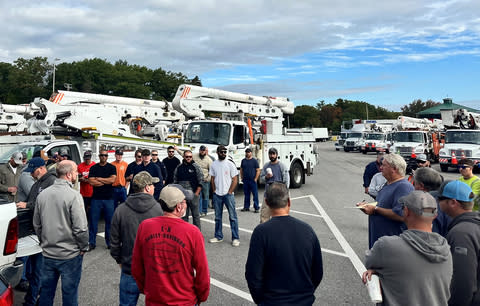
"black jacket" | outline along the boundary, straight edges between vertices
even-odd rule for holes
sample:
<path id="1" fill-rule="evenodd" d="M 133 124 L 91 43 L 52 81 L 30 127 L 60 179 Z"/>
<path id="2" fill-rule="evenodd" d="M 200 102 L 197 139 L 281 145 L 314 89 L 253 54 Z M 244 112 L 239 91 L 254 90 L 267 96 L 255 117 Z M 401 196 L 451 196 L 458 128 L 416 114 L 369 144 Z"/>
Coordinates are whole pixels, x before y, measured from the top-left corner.
<path id="1" fill-rule="evenodd" d="M 159 203 L 151 195 L 144 193 L 135 193 L 130 195 L 129 195 L 126 201 L 117 207 L 112 220 L 110 234 L 110 253 L 117 263 L 122 265 L 122 271 L 127 274 L 131 275 L 131 261 L 133 252 L 133 248 L 138 228 L 140 224 L 143 220 L 163 215 L 163 211 Z"/>
<path id="2" fill-rule="evenodd" d="M 33 214 L 33 212 L 35 205 L 36 200 L 40 192 L 50 186 L 54 183 L 57 177 L 55 171 L 49 171 L 43 175 L 40 179 L 33 184 L 28 196 L 27 201 L 27 208 L 31 210 Z"/>
<path id="3" fill-rule="evenodd" d="M 480 267 L 479 263 L 480 255 L 480 214 L 477 212 L 468 212 L 455 217 L 450 224 L 447 236 L 447 240 L 451 248 L 453 263 L 453 275 L 450 288 L 451 296 L 448 305 L 480 305 Z"/>

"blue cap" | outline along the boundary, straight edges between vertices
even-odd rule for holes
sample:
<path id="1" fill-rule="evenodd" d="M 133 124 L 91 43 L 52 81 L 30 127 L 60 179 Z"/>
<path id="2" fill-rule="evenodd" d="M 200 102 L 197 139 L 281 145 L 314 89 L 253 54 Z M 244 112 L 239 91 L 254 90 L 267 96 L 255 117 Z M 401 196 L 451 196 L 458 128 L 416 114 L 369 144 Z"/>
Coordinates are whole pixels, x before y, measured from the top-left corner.
<path id="1" fill-rule="evenodd" d="M 471 188 L 465 183 L 464 183 L 457 180 L 456 181 L 452 181 L 448 183 L 443 187 L 443 192 L 442 190 L 441 196 L 452 199 L 455 199 L 459 201 L 465 202 L 469 202 L 473 201 L 474 195 Z"/>
<path id="2" fill-rule="evenodd" d="M 40 157 L 33 157 L 28 163 L 28 165 L 24 172 L 28 172 L 31 173 L 40 167 L 45 166 L 45 161 Z"/>

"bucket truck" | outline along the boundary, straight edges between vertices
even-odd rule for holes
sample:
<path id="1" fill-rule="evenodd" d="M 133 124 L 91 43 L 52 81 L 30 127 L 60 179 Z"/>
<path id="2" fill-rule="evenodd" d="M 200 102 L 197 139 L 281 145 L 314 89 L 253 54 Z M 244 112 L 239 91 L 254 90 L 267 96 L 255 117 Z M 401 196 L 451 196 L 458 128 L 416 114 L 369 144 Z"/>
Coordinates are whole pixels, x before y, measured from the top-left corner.
<path id="1" fill-rule="evenodd" d="M 457 159 L 466 158 L 473 160 L 477 165 L 480 161 L 480 114 L 469 112 L 464 109 L 460 109 L 456 110 L 441 110 L 441 114 L 443 123 L 446 128 L 445 137 L 445 143 L 439 154 L 439 159 L 441 171 L 444 172 L 448 171 L 448 167 L 456 167 Z"/>
<path id="2" fill-rule="evenodd" d="M 197 148 L 201 145 L 205 145 L 214 153 L 218 145 L 223 145 L 227 147 L 229 156 L 238 168 L 241 161 L 245 156 L 244 152 L 247 147 L 251 148 L 261 167 L 268 161 L 268 150 L 274 146 L 279 152 L 278 157 L 290 170 L 290 186 L 298 189 L 305 180 L 305 176 L 313 173 L 313 169 L 317 162 L 317 155 L 314 148 L 315 140 L 312 131 L 292 130 L 287 129 L 282 126 L 283 116 L 293 114 L 295 105 L 286 98 L 276 97 L 263 97 L 189 85 L 180 85 L 172 102 L 174 109 L 184 114 L 187 119 L 201 118 L 192 121 L 188 124 L 184 138 L 184 144 Z M 206 111 L 221 114 L 222 119 L 204 119 Z"/>
<path id="3" fill-rule="evenodd" d="M 393 144 L 390 148 L 390 152 L 399 154 L 406 159 L 409 159 L 412 155 L 425 154 L 427 158 L 433 161 L 438 161 L 440 148 L 441 131 L 443 127 L 441 120 L 435 119 L 432 121 L 425 119 L 414 118 L 403 116 L 399 116 L 393 134 Z"/>

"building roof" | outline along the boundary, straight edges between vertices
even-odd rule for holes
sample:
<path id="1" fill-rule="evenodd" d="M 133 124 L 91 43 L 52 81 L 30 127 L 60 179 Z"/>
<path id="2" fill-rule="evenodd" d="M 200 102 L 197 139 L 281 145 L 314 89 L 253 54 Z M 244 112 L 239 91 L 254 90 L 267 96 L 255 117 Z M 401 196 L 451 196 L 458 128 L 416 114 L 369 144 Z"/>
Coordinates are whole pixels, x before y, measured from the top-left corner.
<path id="1" fill-rule="evenodd" d="M 440 111 L 443 110 L 448 110 L 465 109 L 470 112 L 480 112 L 480 111 L 472 108 L 457 104 L 453 103 L 451 98 L 444 98 L 443 101 L 444 103 L 432 107 L 424 110 L 417 113 L 417 116 L 434 115 L 440 115 Z"/>

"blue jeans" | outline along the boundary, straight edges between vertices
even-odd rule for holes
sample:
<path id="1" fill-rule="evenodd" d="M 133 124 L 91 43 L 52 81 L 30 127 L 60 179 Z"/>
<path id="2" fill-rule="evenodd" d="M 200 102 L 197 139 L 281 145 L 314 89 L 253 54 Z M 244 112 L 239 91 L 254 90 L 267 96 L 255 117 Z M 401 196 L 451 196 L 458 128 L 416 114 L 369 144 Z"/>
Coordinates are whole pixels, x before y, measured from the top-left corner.
<path id="1" fill-rule="evenodd" d="M 133 306 L 137 305 L 138 298 L 140 293 L 135 280 L 132 276 L 127 274 L 122 271 L 121 273 L 119 289 L 119 294 L 120 306 Z"/>
<path id="2" fill-rule="evenodd" d="M 201 182 L 202 190 L 200 194 L 199 207 L 200 214 L 201 213 L 207 213 L 209 197 L 210 186 L 210 182 Z"/>
<path id="3" fill-rule="evenodd" d="M 114 211 L 118 206 L 118 205 L 126 201 L 127 195 L 126 188 L 121 186 L 119 186 L 113 188 L 113 195 L 114 207 Z"/>
<path id="4" fill-rule="evenodd" d="M 62 260 L 44 257 L 44 267 L 42 275 L 42 290 L 40 295 L 39 304 L 41 306 L 53 305 L 56 290 L 59 277 L 61 277 L 62 295 L 62 302 L 63 306 L 78 306 L 78 288 L 81 278 L 83 255 L 79 255 L 71 259 Z"/>
<path id="5" fill-rule="evenodd" d="M 244 208 L 249 210 L 250 206 L 250 193 L 254 194 L 253 195 L 254 209 L 257 210 L 259 209 L 258 191 L 257 184 L 255 181 L 251 180 L 245 180 L 243 181 L 244 199 Z"/>
<path id="6" fill-rule="evenodd" d="M 39 254 L 30 255 L 28 259 L 26 270 L 26 277 L 29 282 L 29 287 L 26 294 L 24 298 L 24 305 L 28 306 L 32 305 L 36 305 L 38 298 L 39 293 L 40 295 L 40 288 L 42 287 L 43 261 L 44 257 L 41 253 L 37 253 Z"/>
<path id="7" fill-rule="evenodd" d="M 114 205 L 113 200 L 106 200 L 92 199 L 91 202 L 91 210 L 90 208 L 91 220 L 89 230 L 89 243 L 94 246 L 96 246 L 96 237 L 98 230 L 98 222 L 103 209 L 104 214 L 105 224 L 105 241 L 107 246 L 111 245 L 109 242 L 110 236 L 110 226 L 114 211 Z"/>
<path id="8" fill-rule="evenodd" d="M 238 221 L 235 206 L 234 194 L 227 194 L 223 196 L 220 196 L 214 193 L 213 196 L 213 201 L 215 213 L 215 237 L 219 239 L 223 239 L 222 225 L 223 205 L 224 203 L 228 211 L 232 235 L 232 239 L 239 239 L 238 228 Z"/>

